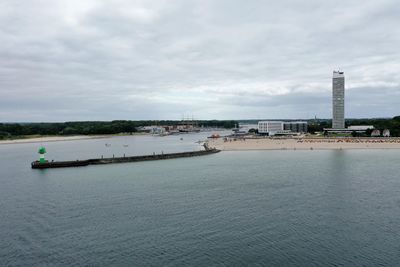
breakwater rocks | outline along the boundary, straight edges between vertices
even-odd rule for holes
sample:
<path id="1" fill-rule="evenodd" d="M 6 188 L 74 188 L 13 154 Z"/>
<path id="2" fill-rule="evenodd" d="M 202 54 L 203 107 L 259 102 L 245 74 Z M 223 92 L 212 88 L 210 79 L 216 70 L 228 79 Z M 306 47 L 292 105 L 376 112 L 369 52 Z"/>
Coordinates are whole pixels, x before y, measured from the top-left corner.
<path id="1" fill-rule="evenodd" d="M 220 150 L 216 149 L 207 149 L 205 150 L 196 151 L 188 152 L 170 153 L 164 154 L 158 154 L 138 156 L 121 157 L 105 158 L 89 159 L 85 160 L 67 161 L 56 161 L 41 163 L 39 161 L 35 161 L 31 163 L 31 167 L 34 169 L 59 168 L 62 167 L 76 167 L 94 165 L 120 163 L 137 162 L 144 161 L 159 160 L 180 158 L 200 156 L 212 154 L 220 152 Z"/>

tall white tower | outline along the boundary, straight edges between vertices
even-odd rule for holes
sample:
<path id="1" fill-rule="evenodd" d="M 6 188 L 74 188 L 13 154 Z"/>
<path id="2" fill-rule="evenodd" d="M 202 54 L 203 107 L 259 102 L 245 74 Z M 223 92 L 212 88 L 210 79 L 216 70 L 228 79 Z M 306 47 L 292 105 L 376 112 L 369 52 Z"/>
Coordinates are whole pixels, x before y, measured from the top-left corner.
<path id="1" fill-rule="evenodd" d="M 344 72 L 340 71 L 333 71 L 332 88 L 332 128 L 335 129 L 344 129 L 345 127 L 345 98 L 345 79 Z"/>

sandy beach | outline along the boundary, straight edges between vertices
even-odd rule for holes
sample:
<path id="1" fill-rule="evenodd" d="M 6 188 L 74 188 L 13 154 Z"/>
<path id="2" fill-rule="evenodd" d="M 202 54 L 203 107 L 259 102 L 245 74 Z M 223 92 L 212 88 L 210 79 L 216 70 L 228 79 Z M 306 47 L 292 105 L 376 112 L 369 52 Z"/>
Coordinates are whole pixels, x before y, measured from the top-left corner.
<path id="1" fill-rule="evenodd" d="M 276 139 L 272 138 L 248 139 L 219 138 L 217 139 L 210 139 L 208 142 L 209 146 L 225 151 L 252 150 L 329 150 L 352 149 L 400 149 L 400 138 L 375 138 L 377 139 L 369 138 L 348 138 L 344 139 L 340 138 L 298 138 Z"/>
<path id="2" fill-rule="evenodd" d="M 0 145 L 9 144 L 13 144 L 32 143 L 42 143 L 46 142 L 67 141 L 81 140 L 90 139 L 95 139 L 104 138 L 108 137 L 103 135 L 93 136 L 80 135 L 78 136 L 61 136 L 41 137 L 29 138 L 10 140 L 0 140 Z"/>

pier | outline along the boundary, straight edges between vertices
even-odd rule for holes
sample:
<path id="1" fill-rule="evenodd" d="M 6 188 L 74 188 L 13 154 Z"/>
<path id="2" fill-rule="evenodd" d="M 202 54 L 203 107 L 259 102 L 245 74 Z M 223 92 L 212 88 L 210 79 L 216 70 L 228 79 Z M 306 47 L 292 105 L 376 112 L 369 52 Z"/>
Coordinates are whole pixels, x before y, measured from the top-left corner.
<path id="1" fill-rule="evenodd" d="M 214 148 L 210 149 L 207 146 L 205 150 L 194 151 L 188 152 L 168 153 L 156 154 L 148 155 L 123 157 L 101 158 L 89 159 L 85 160 L 67 161 L 44 161 L 46 162 L 36 161 L 32 162 L 31 165 L 32 169 L 45 169 L 50 168 L 73 167 L 78 167 L 92 165 L 94 165 L 120 163 L 138 162 L 145 161 L 160 160 L 180 158 L 200 156 L 212 154 L 220 152 L 220 150 Z"/>

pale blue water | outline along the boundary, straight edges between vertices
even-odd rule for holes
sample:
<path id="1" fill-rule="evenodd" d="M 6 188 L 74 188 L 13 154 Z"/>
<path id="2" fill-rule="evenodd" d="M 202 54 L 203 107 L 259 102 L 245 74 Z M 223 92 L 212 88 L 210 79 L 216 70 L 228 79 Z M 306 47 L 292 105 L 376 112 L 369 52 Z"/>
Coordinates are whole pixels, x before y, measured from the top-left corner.
<path id="1" fill-rule="evenodd" d="M 25 266 L 89 265 L 116 266 L 126 265 L 145 266 L 235 266 L 250 265 L 287 266 L 396 266 L 400 261 L 400 198 L 399 150 L 299 151 L 273 151 L 227 152 L 201 157 L 149 162 L 43 170 L 30 170 L 30 162 L 37 158 L 38 143 L 17 145 L 0 145 L 0 266 Z M 166 152 L 198 149 L 199 145 L 194 143 L 200 135 L 165 137 L 120 137 L 107 140 L 91 140 L 45 143 L 50 158 L 59 159 L 83 158 L 121 153 L 144 154 L 159 150 Z M 103 145 L 106 141 L 112 144 L 108 149 Z M 122 146 L 129 142 L 128 149 Z"/>

